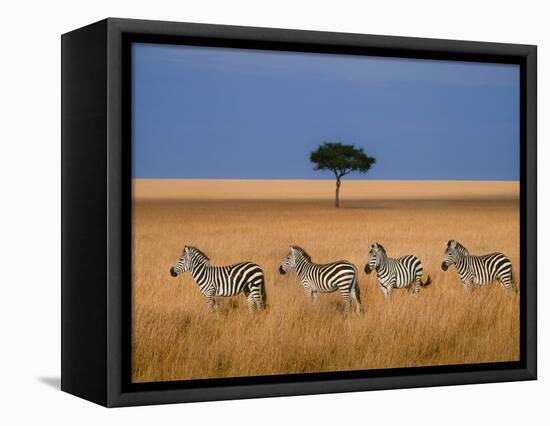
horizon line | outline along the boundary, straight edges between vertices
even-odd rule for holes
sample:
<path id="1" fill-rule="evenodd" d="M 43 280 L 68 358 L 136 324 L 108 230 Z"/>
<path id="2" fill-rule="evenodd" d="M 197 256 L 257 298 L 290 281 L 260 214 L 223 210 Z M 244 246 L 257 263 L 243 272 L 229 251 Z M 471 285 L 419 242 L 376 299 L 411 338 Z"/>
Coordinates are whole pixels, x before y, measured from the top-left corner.
<path id="1" fill-rule="evenodd" d="M 296 178 L 197 178 L 175 177 L 132 177 L 132 180 L 174 180 L 197 181 L 331 181 L 335 181 L 335 179 Z M 485 178 L 477 179 L 406 179 L 396 178 L 394 179 L 390 178 L 388 179 L 342 179 L 345 181 L 355 182 L 360 181 L 370 182 L 391 181 L 422 182 L 444 181 L 445 182 L 508 182 L 519 183 L 520 179 L 515 180 L 505 179 L 483 179 Z"/>

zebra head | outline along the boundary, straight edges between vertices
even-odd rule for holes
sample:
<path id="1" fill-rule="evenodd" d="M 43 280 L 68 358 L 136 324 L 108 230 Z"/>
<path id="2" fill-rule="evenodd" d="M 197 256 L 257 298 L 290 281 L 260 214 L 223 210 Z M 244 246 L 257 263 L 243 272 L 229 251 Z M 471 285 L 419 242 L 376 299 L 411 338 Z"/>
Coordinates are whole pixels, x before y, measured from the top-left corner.
<path id="1" fill-rule="evenodd" d="M 192 254 L 190 248 L 185 245 L 182 256 L 178 259 L 176 263 L 170 270 L 170 274 L 172 277 L 176 277 L 180 274 L 191 270 L 192 260 Z"/>
<path id="2" fill-rule="evenodd" d="M 365 266 L 364 270 L 366 274 L 370 274 L 371 270 L 377 270 L 378 268 L 386 257 L 386 253 L 385 249 L 381 244 L 377 243 L 369 244 L 369 253 L 368 262 Z"/>
<path id="3" fill-rule="evenodd" d="M 445 252 L 444 259 L 441 265 L 443 271 L 446 271 L 451 265 L 455 264 L 458 258 L 464 256 L 468 256 L 469 254 L 468 250 L 457 241 L 455 240 L 446 241 L 446 248 Z"/>
<path id="4" fill-rule="evenodd" d="M 296 252 L 293 246 L 289 246 L 289 251 L 288 255 L 284 258 L 280 266 L 279 270 L 280 274 L 284 275 L 285 274 L 294 268 L 295 268 L 296 264 Z"/>

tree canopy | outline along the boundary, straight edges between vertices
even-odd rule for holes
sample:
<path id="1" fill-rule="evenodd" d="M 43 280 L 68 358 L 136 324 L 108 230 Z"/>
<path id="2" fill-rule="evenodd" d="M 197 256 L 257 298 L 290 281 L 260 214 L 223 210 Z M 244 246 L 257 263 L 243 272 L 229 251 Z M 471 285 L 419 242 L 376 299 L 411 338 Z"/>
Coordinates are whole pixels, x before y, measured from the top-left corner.
<path id="1" fill-rule="evenodd" d="M 310 161 L 315 164 L 314 170 L 329 170 L 333 172 L 338 180 L 342 177 L 352 172 L 356 171 L 362 173 L 366 173 L 376 162 L 375 158 L 367 155 L 362 148 L 357 148 L 353 145 L 330 142 L 324 142 L 314 151 L 310 155 Z"/>

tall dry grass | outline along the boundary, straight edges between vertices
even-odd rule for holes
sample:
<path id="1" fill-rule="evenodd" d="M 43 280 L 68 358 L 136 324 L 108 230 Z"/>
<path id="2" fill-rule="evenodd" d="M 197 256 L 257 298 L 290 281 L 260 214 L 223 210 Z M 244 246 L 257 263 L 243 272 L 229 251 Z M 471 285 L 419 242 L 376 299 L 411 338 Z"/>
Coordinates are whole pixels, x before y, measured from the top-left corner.
<path id="1" fill-rule="evenodd" d="M 400 183 L 394 183 L 392 195 L 383 200 L 354 197 L 348 202 L 344 185 L 342 207 L 338 211 L 332 207 L 331 193 L 323 200 L 262 199 L 260 192 L 256 200 L 200 199 L 200 189 L 165 199 L 145 196 L 143 190 L 134 202 L 132 353 L 133 380 L 138 382 L 399 367 L 517 360 L 519 356 L 519 297 L 496 284 L 466 293 L 454 269 L 444 272 L 440 269 L 446 239 L 458 239 L 474 253 L 502 251 L 512 259 L 515 276 L 519 277 L 519 210 L 515 188 L 488 201 L 468 200 L 469 189 L 479 194 L 481 183 L 468 183 L 462 194 L 446 201 L 422 200 L 399 200 Z M 210 312 L 189 274 L 173 279 L 168 271 L 181 253 L 184 244 L 195 245 L 210 256 L 213 264 L 222 265 L 249 259 L 261 265 L 265 273 L 269 307 L 266 312 L 249 314 L 243 296 L 220 300 L 220 314 Z M 319 295 L 315 304 L 309 304 L 294 274 L 279 276 L 278 269 L 290 243 L 301 245 L 308 250 L 317 263 L 347 258 L 358 267 L 364 314 L 360 317 L 344 314 L 338 294 Z M 411 253 L 419 256 L 434 283 L 415 297 L 405 290 L 395 290 L 391 302 L 385 304 L 374 275 L 365 275 L 363 269 L 367 256 L 367 243 L 381 241 L 392 257 Z M 228 190 L 235 192 L 234 182 L 226 182 Z M 427 188 L 418 186 L 419 198 Z"/>

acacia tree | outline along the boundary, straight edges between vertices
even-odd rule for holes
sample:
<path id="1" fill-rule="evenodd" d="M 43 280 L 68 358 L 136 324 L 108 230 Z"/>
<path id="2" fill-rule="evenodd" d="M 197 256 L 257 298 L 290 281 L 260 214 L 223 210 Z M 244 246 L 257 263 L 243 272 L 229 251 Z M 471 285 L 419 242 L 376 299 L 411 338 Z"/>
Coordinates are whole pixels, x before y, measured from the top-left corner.
<path id="1" fill-rule="evenodd" d="M 341 182 L 341 178 L 352 172 L 366 173 L 376 162 L 375 158 L 367 155 L 362 148 L 357 148 L 353 145 L 338 143 L 324 142 L 314 151 L 310 155 L 310 161 L 315 164 L 314 170 L 330 170 L 335 174 L 336 181 L 335 207 L 339 208 L 339 194 Z"/>

